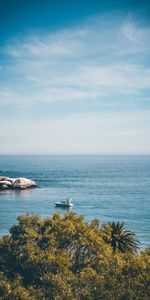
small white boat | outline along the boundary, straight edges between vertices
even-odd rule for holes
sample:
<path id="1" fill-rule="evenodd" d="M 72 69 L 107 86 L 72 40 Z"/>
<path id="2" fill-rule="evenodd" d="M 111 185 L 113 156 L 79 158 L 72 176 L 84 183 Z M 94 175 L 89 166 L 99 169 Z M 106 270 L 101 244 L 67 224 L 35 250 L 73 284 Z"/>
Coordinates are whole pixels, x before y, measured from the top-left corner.
<path id="1" fill-rule="evenodd" d="M 58 202 L 55 202 L 55 206 L 58 207 L 67 207 L 65 208 L 69 207 L 73 207 L 73 204 L 71 199 L 65 199 L 67 200 L 62 200 Z"/>

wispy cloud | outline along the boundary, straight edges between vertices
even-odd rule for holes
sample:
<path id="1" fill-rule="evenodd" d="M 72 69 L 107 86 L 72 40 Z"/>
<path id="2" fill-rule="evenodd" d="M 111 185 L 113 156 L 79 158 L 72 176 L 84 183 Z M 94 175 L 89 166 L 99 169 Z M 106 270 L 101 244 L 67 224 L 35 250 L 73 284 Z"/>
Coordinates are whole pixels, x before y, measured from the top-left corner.
<path id="1" fill-rule="evenodd" d="M 10 105 L 20 110 L 27 108 L 26 116 L 28 120 L 28 109 L 39 106 L 38 114 L 33 116 L 32 124 L 24 125 L 23 120 L 19 126 L 19 120 L 12 126 L 10 113 L 7 123 L 8 132 L 4 132 L 6 137 L 3 152 L 10 137 L 14 132 L 14 139 L 18 145 L 19 152 L 34 152 L 41 137 L 41 149 L 38 148 L 40 153 L 45 152 L 58 153 L 72 153 L 104 153 L 108 152 L 115 153 L 116 148 L 122 154 L 125 148 L 127 152 L 134 153 L 138 147 L 138 153 L 147 153 L 150 149 L 150 145 L 147 138 L 150 127 L 148 120 L 150 114 L 149 109 L 150 71 L 149 58 L 150 42 L 149 38 L 150 28 L 141 26 L 128 18 L 102 18 L 98 16 L 93 20 L 86 20 L 82 25 L 51 33 L 31 34 L 11 41 L 0 51 L 5 59 L 1 67 L 0 104 L 4 107 Z M 39 121 L 40 112 L 46 107 L 43 115 L 47 117 L 47 108 L 51 113 L 51 106 L 58 102 L 56 110 L 56 120 Z M 80 106 L 87 111 L 89 104 L 89 114 L 72 115 L 73 109 L 80 111 Z M 22 140 L 29 140 L 29 148 Z M 92 110 L 94 114 L 90 112 L 92 103 L 94 103 Z M 101 114 L 105 107 L 105 115 Z M 141 111 L 141 117 L 137 111 Z"/>
<path id="2" fill-rule="evenodd" d="M 102 23 L 98 20 L 94 23 L 90 24 L 90 22 L 83 24 L 81 28 L 73 28 L 53 33 L 49 33 L 42 35 L 32 35 L 10 42 L 3 50 L 7 56 L 6 64 L 3 68 L 3 74 L 7 73 L 1 91 L 1 101 L 6 103 L 11 101 L 17 104 L 29 101 L 30 105 L 39 102 L 83 100 L 97 99 L 102 96 L 107 97 L 106 101 L 110 101 L 110 96 L 114 96 L 132 94 L 137 95 L 139 92 L 150 88 L 150 68 L 144 64 L 142 65 L 137 61 L 129 59 L 129 49 L 131 46 L 131 51 L 139 51 L 139 46 L 138 42 L 148 39 L 149 33 L 149 29 L 139 29 L 135 23 L 131 22 L 120 21 L 109 25 L 108 19 Z M 124 54 L 120 54 L 122 49 Z M 125 52 L 127 49 L 127 58 Z"/>
<path id="3" fill-rule="evenodd" d="M 134 43 L 137 43 L 139 47 L 140 44 L 144 44 L 145 49 L 146 49 L 146 45 L 147 47 L 147 44 L 149 49 L 150 47 L 148 36 L 150 36 L 150 28 L 148 27 L 142 27 L 142 28 L 136 24 L 136 23 L 131 20 L 127 20 L 122 23 L 121 30 L 122 34 L 130 41 Z"/>
<path id="4" fill-rule="evenodd" d="M 60 58 L 63 56 L 71 56 L 77 52 L 82 46 L 82 39 L 86 38 L 88 35 L 89 31 L 86 29 L 74 29 L 70 30 L 60 30 L 60 32 L 52 33 L 48 33 L 39 35 L 35 35 L 33 34 L 26 37 L 20 40 L 14 40 L 12 44 L 7 45 L 6 49 L 5 50 L 7 54 L 16 58 L 29 58 L 33 57 L 35 59 L 40 58 L 40 59 L 44 58 L 45 59 L 49 58 L 49 60 L 51 56 L 55 56 L 55 57 L 59 56 Z"/>

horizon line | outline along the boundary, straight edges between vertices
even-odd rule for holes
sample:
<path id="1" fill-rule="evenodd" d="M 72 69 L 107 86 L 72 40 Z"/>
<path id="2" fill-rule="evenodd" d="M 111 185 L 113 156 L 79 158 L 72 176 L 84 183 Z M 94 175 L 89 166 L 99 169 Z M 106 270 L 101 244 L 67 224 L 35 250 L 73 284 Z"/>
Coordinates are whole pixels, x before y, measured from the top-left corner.
<path id="1" fill-rule="evenodd" d="M 27 153 L 17 154 L 18 153 L 14 154 L 7 154 L 3 153 L 5 154 L 0 154 L 0 156 L 150 156 L 150 153 L 142 153 L 144 154 L 133 153 L 129 154 L 131 153 L 117 154 L 118 153 L 114 154 L 115 153 L 109 154 L 102 154 L 104 153 L 98 154 L 99 153 L 95 154 L 93 153 L 87 154 L 88 153 L 82 154 L 84 153 L 80 154 L 78 153 L 70 154 L 61 153 L 63 154 L 58 154 L 50 153 L 52 154 L 47 153 L 43 153 L 39 154 L 35 153 L 29 153 L 31 154 Z"/>

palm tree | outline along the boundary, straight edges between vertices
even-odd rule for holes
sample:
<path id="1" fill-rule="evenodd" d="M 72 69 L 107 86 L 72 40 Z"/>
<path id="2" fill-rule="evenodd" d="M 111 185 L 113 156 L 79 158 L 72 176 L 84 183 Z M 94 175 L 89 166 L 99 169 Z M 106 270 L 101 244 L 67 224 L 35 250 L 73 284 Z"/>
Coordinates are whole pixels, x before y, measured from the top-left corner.
<path id="1" fill-rule="evenodd" d="M 133 253 L 137 253 L 137 252 L 139 248 L 139 241 L 135 239 L 135 235 L 132 231 L 126 230 L 124 222 L 120 223 L 121 222 L 116 222 L 112 221 L 114 222 L 109 222 L 108 224 L 104 224 L 102 228 L 103 234 L 103 238 L 106 243 L 111 245 L 114 253 L 117 251 L 121 252 L 122 253 L 128 252 Z"/>

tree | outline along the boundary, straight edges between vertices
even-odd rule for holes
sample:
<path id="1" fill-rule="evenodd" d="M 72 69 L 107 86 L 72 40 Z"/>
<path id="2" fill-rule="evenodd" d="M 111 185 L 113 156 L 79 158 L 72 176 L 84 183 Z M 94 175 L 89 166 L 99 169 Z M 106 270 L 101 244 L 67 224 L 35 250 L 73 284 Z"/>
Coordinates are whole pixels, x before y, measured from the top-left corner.
<path id="1" fill-rule="evenodd" d="M 125 223 L 123 221 L 122 223 L 112 221 L 114 222 L 109 222 L 108 224 L 104 224 L 102 228 L 104 234 L 103 238 L 106 243 L 111 245 L 113 252 L 119 251 L 119 252 L 123 253 L 128 252 L 135 253 L 138 251 L 139 247 L 139 242 L 140 241 L 136 240 L 135 235 L 132 231 L 127 230 L 125 227 Z"/>
<path id="2" fill-rule="evenodd" d="M 98 220 L 94 220 L 89 224 L 85 222 L 83 216 L 78 216 L 72 213 L 67 213 L 63 218 L 59 213 L 55 213 L 52 217 L 48 217 L 44 219 L 33 215 L 26 215 L 18 217 L 19 223 L 10 229 L 10 235 L 0 238 L 0 299 L 5 300 L 106 300 L 114 299 L 119 300 L 131 299 L 142 300 L 149 300 L 150 274 L 150 257 L 149 252 L 144 251 L 139 254 L 128 252 L 124 254 L 117 251 L 112 256 L 112 248 L 104 240 L 105 233 L 99 226 Z"/>

